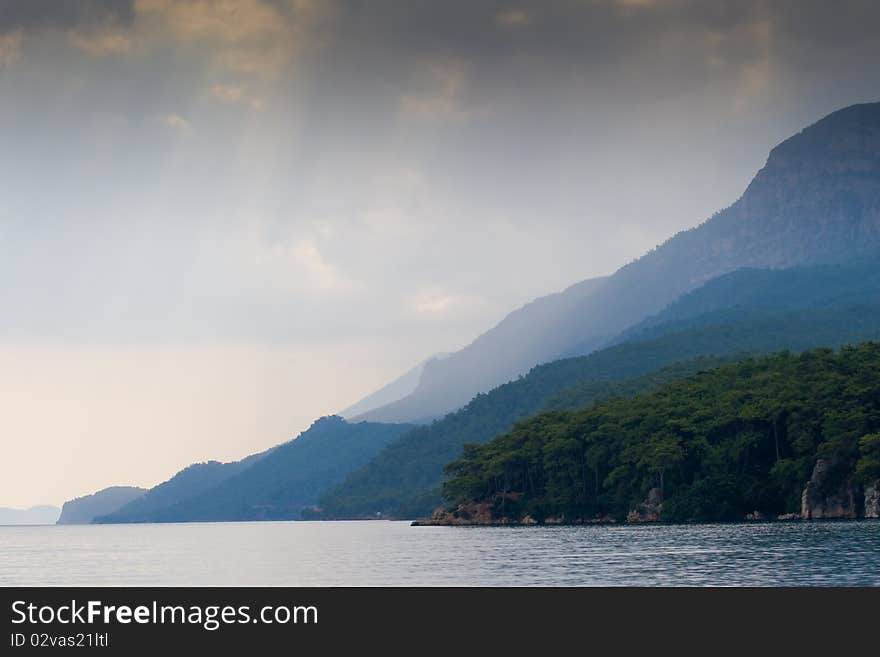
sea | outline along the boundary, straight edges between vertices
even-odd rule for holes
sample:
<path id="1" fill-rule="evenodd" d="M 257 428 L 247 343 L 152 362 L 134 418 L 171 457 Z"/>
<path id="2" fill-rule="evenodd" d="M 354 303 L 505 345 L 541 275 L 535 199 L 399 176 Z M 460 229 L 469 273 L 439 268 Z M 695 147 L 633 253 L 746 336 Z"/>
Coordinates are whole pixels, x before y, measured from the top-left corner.
<path id="1" fill-rule="evenodd" d="M 666 525 L 618 525 L 495 527 L 413 527 L 407 522 L 379 521 L 323 522 L 276 522 L 0 527 L 0 586 L 601 586 L 880 586 L 880 520 L 842 521 Z"/>

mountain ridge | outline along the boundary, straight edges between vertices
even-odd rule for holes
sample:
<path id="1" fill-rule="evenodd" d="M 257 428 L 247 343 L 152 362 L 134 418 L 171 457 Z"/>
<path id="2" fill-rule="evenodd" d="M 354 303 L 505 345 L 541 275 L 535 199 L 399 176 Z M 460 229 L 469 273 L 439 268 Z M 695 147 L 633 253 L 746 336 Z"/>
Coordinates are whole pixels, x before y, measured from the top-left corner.
<path id="1" fill-rule="evenodd" d="M 347 474 L 364 464 L 386 445 L 413 426 L 347 421 L 338 416 L 326 416 L 319 419 L 295 438 L 265 452 L 226 466 L 218 480 L 207 483 L 203 481 L 196 487 L 178 485 L 166 495 L 168 486 L 175 478 L 151 490 L 146 496 L 160 497 L 160 503 L 144 506 L 139 499 L 115 512 L 94 518 L 100 524 L 163 522 L 241 521 L 250 520 L 299 520 L 303 509 L 316 501 L 321 492 L 342 480 Z M 191 466 L 175 476 L 178 480 L 195 466 Z"/>
<path id="2" fill-rule="evenodd" d="M 90 524 L 95 517 L 112 512 L 147 492 L 147 489 L 131 486 L 112 486 L 98 491 L 92 494 L 75 498 L 64 503 L 59 517 L 56 524 L 60 525 L 73 524 Z"/>
<path id="3" fill-rule="evenodd" d="M 590 353 L 633 324 L 658 311 L 683 294 L 716 277 L 743 267 L 776 268 L 828 263 L 880 252 L 880 103 L 867 103 L 839 109 L 798 132 L 771 149 L 766 162 L 737 201 L 691 229 L 682 231 L 605 279 L 564 311 L 546 333 L 557 338 L 546 340 L 545 348 L 530 351 L 530 366 L 558 358 Z M 456 408 L 471 397 L 517 376 L 481 358 L 481 376 L 474 376 L 469 357 L 479 351 L 477 341 L 424 372 L 419 387 L 409 396 L 375 412 L 370 417 L 402 422 L 409 418 L 437 416 Z"/>
<path id="4" fill-rule="evenodd" d="M 373 410 L 394 403 L 411 393 L 417 388 L 425 368 L 432 361 L 436 359 L 441 360 L 445 358 L 450 354 L 441 352 L 433 355 L 414 366 L 392 381 L 339 412 L 338 415 L 348 420 L 357 421 L 366 420 L 366 415 Z"/>
<path id="5" fill-rule="evenodd" d="M 55 524 L 60 516 L 61 508 L 51 505 L 36 505 L 31 507 L 23 509 L 11 508 L 4 507 L 0 508 L 0 526 L 5 525 L 50 525 Z"/>
<path id="6" fill-rule="evenodd" d="M 504 382 L 522 374 L 540 361 L 540 354 L 546 353 L 545 342 L 555 340 L 552 332 L 557 319 L 571 313 L 583 299 L 588 297 L 604 284 L 608 277 L 596 277 L 576 283 L 559 292 L 542 296 L 514 310 L 493 327 L 479 336 L 465 348 L 448 356 L 441 361 L 431 361 L 426 363 L 417 387 L 410 395 L 361 415 L 354 419 L 371 421 L 394 422 L 406 421 L 420 423 L 422 419 L 441 417 L 448 411 L 464 404 L 489 381 L 483 373 L 487 358 L 495 357 L 511 363 L 503 365 L 501 374 L 493 374 L 494 379 L 500 377 Z M 468 367 L 468 384 L 450 389 L 435 385 L 438 370 L 442 372 L 450 361 L 460 361 L 472 355 L 476 356 L 475 362 Z M 412 396 L 444 399 L 427 407 L 413 404 Z"/>
<path id="7" fill-rule="evenodd" d="M 198 495 L 218 485 L 230 477 L 245 469 L 273 450 L 271 449 L 244 458 L 239 461 L 228 462 L 210 461 L 195 463 L 185 467 L 167 480 L 145 491 L 143 495 L 137 497 L 118 508 L 106 513 L 96 515 L 92 521 L 100 524 L 114 522 L 114 518 L 124 518 L 126 522 L 148 522 L 154 513 L 181 500 Z"/>
<path id="8" fill-rule="evenodd" d="M 617 345 L 583 356 L 564 359 L 535 367 L 528 375 L 476 396 L 466 407 L 402 436 L 362 468 L 351 473 L 343 483 L 324 494 L 319 503 L 324 518 L 363 518 L 380 514 L 388 517 L 413 518 L 430 514 L 440 503 L 439 491 L 443 466 L 456 458 L 466 443 L 482 443 L 509 429 L 513 423 L 545 410 L 578 408 L 609 396 L 641 392 L 669 379 L 661 375 L 664 369 L 688 376 L 703 366 L 701 359 L 712 357 L 728 360 L 786 349 L 793 351 L 880 339 L 880 303 L 866 306 L 833 306 L 817 311 L 796 310 L 736 321 L 682 329 L 651 339 Z"/>

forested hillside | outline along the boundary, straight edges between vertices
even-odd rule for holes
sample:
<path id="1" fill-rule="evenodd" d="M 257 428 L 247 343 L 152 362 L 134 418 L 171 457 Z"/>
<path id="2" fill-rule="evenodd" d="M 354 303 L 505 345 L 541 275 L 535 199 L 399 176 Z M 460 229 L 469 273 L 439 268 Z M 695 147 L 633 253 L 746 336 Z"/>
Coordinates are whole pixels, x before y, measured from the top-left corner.
<path id="1" fill-rule="evenodd" d="M 134 522 L 150 522 L 158 511 L 168 506 L 193 497 L 213 488 L 223 481 L 247 468 L 266 453 L 260 453 L 235 462 L 224 463 L 216 461 L 192 464 L 174 475 L 171 479 L 156 486 L 112 513 L 96 517 L 92 522 L 99 523 Z"/>
<path id="2" fill-rule="evenodd" d="M 274 448 L 258 458 L 250 457 L 242 468 L 240 462 L 235 472 L 209 487 L 200 486 L 194 492 L 178 485 L 175 495 L 162 495 L 164 504 L 152 506 L 146 511 L 136 504 L 126 510 L 100 518 L 97 522 L 172 522 L 300 519 L 303 508 L 315 503 L 320 492 L 338 483 L 350 472 L 366 463 L 390 442 L 412 427 L 408 425 L 391 425 L 365 422 L 349 423 L 337 416 L 328 416 L 317 420 L 295 439 Z M 162 493 L 159 487 L 150 492 Z"/>
<path id="3" fill-rule="evenodd" d="M 671 327 L 680 328 L 705 324 L 707 318 L 725 311 L 730 318 L 739 313 L 741 317 L 775 311 L 817 308 L 846 305 L 871 304 L 880 301 L 880 256 L 864 260 L 827 265 L 782 269 L 762 269 L 744 268 L 717 278 L 678 299 L 662 311 L 642 321 L 618 335 L 612 342 L 619 343 L 645 339 L 670 332 Z"/>
<path id="4" fill-rule="evenodd" d="M 465 519 L 478 510 L 484 520 L 588 520 L 598 518 L 624 520 L 731 520 L 792 514 L 807 517 L 854 517 L 873 514 L 880 475 L 880 342 L 839 350 L 820 349 L 796 355 L 785 353 L 725 366 L 668 384 L 653 393 L 610 400 L 578 412 L 555 411 L 530 418 L 485 445 L 468 445 L 462 458 L 446 467 L 450 477 L 443 488 L 452 516 Z"/>
<path id="5" fill-rule="evenodd" d="M 534 368 L 528 375 L 473 399 L 465 408 L 429 425 L 411 430 L 378 454 L 369 464 L 348 476 L 344 482 L 320 497 L 321 517 L 370 517 L 377 513 L 398 517 L 414 517 L 430 513 L 439 503 L 444 464 L 459 457 L 464 444 L 483 442 L 510 428 L 515 421 L 548 408 L 578 408 L 610 395 L 640 392 L 679 375 L 690 374 L 707 364 L 686 362 L 702 356 L 729 357 L 736 355 L 766 353 L 783 349 L 800 350 L 821 346 L 832 346 L 880 338 L 880 303 L 827 307 L 815 310 L 771 311 L 754 308 L 706 314 L 683 329 L 645 341 L 620 344 L 584 357 L 567 359 Z M 638 378 L 680 362 L 680 367 L 642 379 Z"/>

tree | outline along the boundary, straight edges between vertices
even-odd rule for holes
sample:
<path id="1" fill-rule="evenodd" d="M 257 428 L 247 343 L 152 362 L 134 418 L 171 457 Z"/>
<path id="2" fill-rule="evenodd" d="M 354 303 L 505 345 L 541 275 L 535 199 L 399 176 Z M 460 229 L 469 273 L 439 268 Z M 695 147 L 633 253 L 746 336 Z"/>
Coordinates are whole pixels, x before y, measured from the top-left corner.
<path id="1" fill-rule="evenodd" d="M 653 435 L 645 446 L 642 456 L 638 464 L 657 474 L 659 481 L 660 497 L 664 499 L 665 475 L 667 470 L 684 460 L 685 451 L 681 444 L 681 440 L 673 434 L 665 432 Z"/>
<path id="2" fill-rule="evenodd" d="M 857 462 L 855 470 L 856 478 L 862 483 L 867 486 L 872 485 L 880 479 L 880 433 L 866 435 L 860 439 L 859 444 L 860 459 Z"/>
<path id="3" fill-rule="evenodd" d="M 868 343 L 835 353 L 824 350 L 799 356 L 779 355 L 719 367 L 666 384 L 654 392 L 610 399 L 573 412 L 546 412 L 521 421 L 513 429 L 476 448 L 469 448 L 461 460 L 449 469 L 448 499 L 469 502 L 498 501 L 498 494 L 508 489 L 517 495 L 505 509 L 509 518 L 527 512 L 534 518 L 555 517 L 582 518 L 611 515 L 622 519 L 643 498 L 647 487 L 657 487 L 664 500 L 664 517 L 676 520 L 732 520 L 758 509 L 770 515 L 799 510 L 802 491 L 818 458 L 827 458 L 832 466 L 827 482 L 829 489 L 856 476 L 866 486 L 875 484 L 880 477 L 880 343 Z"/>

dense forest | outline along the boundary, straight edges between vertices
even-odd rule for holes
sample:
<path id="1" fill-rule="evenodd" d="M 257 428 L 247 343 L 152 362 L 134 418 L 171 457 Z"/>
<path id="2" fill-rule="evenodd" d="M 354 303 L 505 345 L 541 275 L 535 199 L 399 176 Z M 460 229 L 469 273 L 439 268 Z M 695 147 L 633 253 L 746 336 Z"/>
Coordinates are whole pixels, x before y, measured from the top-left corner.
<path id="1" fill-rule="evenodd" d="M 510 383 L 489 395 L 480 395 L 463 410 L 429 426 L 415 428 L 384 450 L 369 466 L 350 475 L 344 484 L 332 488 L 320 498 L 318 508 L 305 511 L 305 518 L 372 517 L 376 515 L 411 518 L 428 514 L 442 503 L 441 488 L 444 466 L 457 457 L 468 440 L 487 440 L 510 427 L 512 423 L 511 417 L 524 417 L 534 402 L 527 395 L 529 388 Z M 670 366 L 644 376 L 620 381 L 604 381 L 583 385 L 571 393 L 575 406 L 616 395 L 624 396 L 646 391 L 668 382 L 730 360 L 723 357 L 703 357 Z M 537 398 L 538 403 L 547 400 L 547 395 Z"/>
<path id="2" fill-rule="evenodd" d="M 834 346 L 880 338 L 880 302 L 863 301 L 857 304 L 787 311 L 748 306 L 708 313 L 688 320 L 686 326 L 670 325 L 671 333 L 650 339 L 616 345 L 584 357 L 566 359 L 535 367 L 528 375 L 474 398 L 466 407 L 434 423 L 411 430 L 379 453 L 369 464 L 347 476 L 346 480 L 321 496 L 319 518 L 369 517 L 379 513 L 389 516 L 409 518 L 426 515 L 441 503 L 440 487 L 443 480 L 443 466 L 460 456 L 465 443 L 485 442 L 511 427 L 516 421 L 547 409 L 577 409 L 611 395 L 634 394 L 707 367 L 709 363 L 692 360 L 705 356 L 727 359 L 748 354 L 769 353 L 785 349 L 796 351 L 822 346 Z"/>
<path id="3" fill-rule="evenodd" d="M 873 342 L 839 350 L 819 349 L 796 355 L 787 352 L 719 367 L 666 385 L 653 392 L 629 398 L 610 399 L 580 411 L 550 411 L 520 422 L 510 431 L 483 445 L 466 445 L 463 456 L 445 468 L 449 478 L 443 488 L 450 516 L 466 519 L 478 507 L 495 520 L 587 520 L 599 518 L 622 520 L 713 521 L 807 513 L 817 517 L 851 517 L 863 515 L 866 488 L 875 497 L 880 478 L 880 343 Z M 834 507 L 836 515 L 821 511 Z"/>

